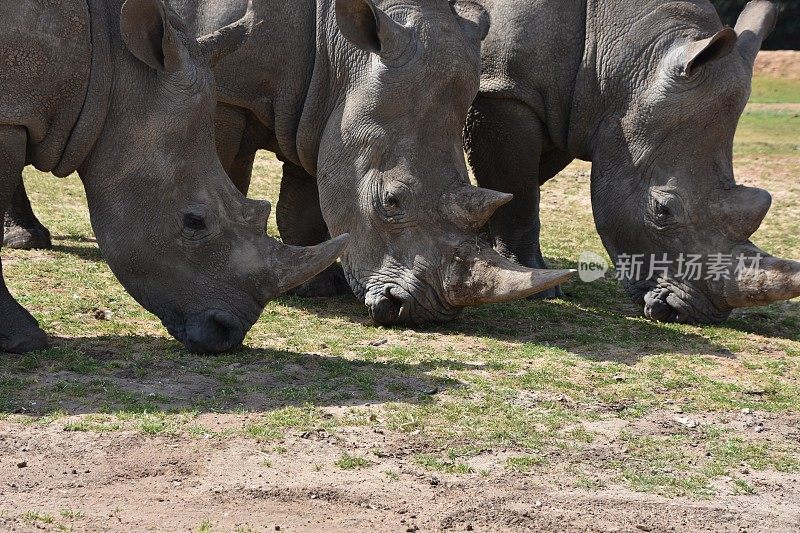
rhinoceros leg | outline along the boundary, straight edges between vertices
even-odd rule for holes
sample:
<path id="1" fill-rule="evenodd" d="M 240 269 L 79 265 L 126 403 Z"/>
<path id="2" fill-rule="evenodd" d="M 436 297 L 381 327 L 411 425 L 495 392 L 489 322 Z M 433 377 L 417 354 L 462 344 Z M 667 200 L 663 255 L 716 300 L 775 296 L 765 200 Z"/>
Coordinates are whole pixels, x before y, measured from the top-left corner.
<path id="1" fill-rule="evenodd" d="M 0 352 L 21 353 L 43 349 L 47 346 L 47 338 L 36 321 L 10 294 L 5 284 L 2 268 L 2 261 L 0 258 Z M 20 127 L 0 126 L 0 212 L 4 215 L 10 204 L 13 195 L 21 180 L 21 174 L 25 164 L 27 135 L 25 129 Z"/>
<path id="2" fill-rule="evenodd" d="M 469 112 L 465 132 L 465 145 L 470 163 L 479 186 L 499 191 L 514 194 L 513 200 L 496 211 L 489 223 L 489 229 L 497 251 L 508 258 L 526 267 L 543 269 L 548 268 L 540 249 L 540 221 L 539 217 L 540 185 L 539 169 L 543 146 L 543 125 L 527 106 L 514 100 L 489 98 L 478 96 Z M 556 297 L 561 295 L 560 287 L 556 287 L 533 297 Z"/>
<path id="3" fill-rule="evenodd" d="M 279 201 L 276 210 L 277 223 L 283 241 L 288 244 L 302 246 L 314 245 L 328 240 L 330 236 L 320 208 L 316 179 L 300 167 L 288 162 L 284 162 Z M 333 296 L 339 294 L 350 294 L 351 290 L 340 265 L 335 263 L 317 276 L 289 292 L 298 296 L 311 297 Z"/>
<path id="4" fill-rule="evenodd" d="M 19 185 L 14 193 L 4 219 L 4 225 L 3 246 L 10 248 L 23 249 L 48 249 L 52 247 L 51 236 L 49 231 L 37 218 L 33 211 L 23 182 L 20 181 Z"/>

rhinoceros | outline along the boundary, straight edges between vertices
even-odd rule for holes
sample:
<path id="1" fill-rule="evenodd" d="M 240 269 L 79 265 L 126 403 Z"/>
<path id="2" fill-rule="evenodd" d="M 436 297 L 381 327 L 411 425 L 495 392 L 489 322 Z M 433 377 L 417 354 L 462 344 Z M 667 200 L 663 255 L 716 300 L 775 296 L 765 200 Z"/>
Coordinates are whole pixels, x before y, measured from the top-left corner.
<path id="1" fill-rule="evenodd" d="M 750 94 L 753 64 L 762 42 L 776 24 L 776 9 L 770 1 L 749 2 L 734 29 L 723 26 L 712 4 L 706 0 L 669 1 L 655 0 L 484 0 L 493 21 L 483 48 L 483 70 L 480 92 L 469 113 L 465 133 L 465 147 L 479 185 L 515 195 L 512 201 L 498 210 L 489 223 L 495 249 L 525 266 L 546 268 L 539 246 L 539 188 L 574 159 L 592 161 L 591 194 L 596 226 L 606 250 L 618 265 L 625 289 L 651 320 L 710 323 L 724 320 L 734 308 L 764 304 L 800 296 L 800 263 L 771 257 L 749 241 L 767 213 L 772 197 L 764 190 L 736 185 L 732 161 L 734 132 Z M 704 268 L 683 268 L 691 261 Z"/>
<path id="2" fill-rule="evenodd" d="M 64 0 L 57 2 L 23 1 L 1 3 L 0 66 L 0 212 L 5 212 L 27 163 L 60 176 L 79 171 L 89 203 L 91 222 L 104 257 L 119 280 L 138 302 L 158 316 L 172 335 L 196 352 L 220 352 L 239 345 L 269 299 L 327 268 L 341 252 L 347 237 L 312 248 L 291 248 L 265 236 L 269 203 L 246 199 L 229 181 L 215 152 L 213 114 L 215 107 L 214 85 L 210 64 L 237 48 L 252 30 L 252 9 L 241 19 L 200 38 L 191 37 L 175 14 L 159 0 Z M 48 339 L 31 314 L 16 302 L 0 280 L 0 352 L 22 352 L 44 348 Z"/>
<path id="3" fill-rule="evenodd" d="M 471 0 L 321 0 L 305 2 L 254 0 L 257 23 L 248 44 L 219 63 L 214 70 L 218 85 L 217 146 L 222 163 L 239 189 L 247 194 L 256 150 L 269 149 L 285 163 L 276 218 L 284 243 L 313 246 L 333 234 L 351 233 L 352 239 L 341 260 L 349 286 L 366 304 L 374 321 L 379 324 L 442 322 L 454 318 L 464 306 L 512 300 L 539 292 L 572 277 L 572 271 L 544 271 L 519 267 L 498 254 L 481 237 L 480 229 L 496 209 L 512 196 L 470 186 L 461 141 L 464 118 L 479 87 L 481 41 L 490 27 L 486 11 Z M 241 7 L 216 0 L 170 0 L 195 34 L 204 34 L 241 16 Z M 342 290 L 335 268 L 307 289 L 305 294 L 324 294 Z M 37 232 L 35 220 L 21 192 L 14 226 L 27 225 L 29 234 Z"/>

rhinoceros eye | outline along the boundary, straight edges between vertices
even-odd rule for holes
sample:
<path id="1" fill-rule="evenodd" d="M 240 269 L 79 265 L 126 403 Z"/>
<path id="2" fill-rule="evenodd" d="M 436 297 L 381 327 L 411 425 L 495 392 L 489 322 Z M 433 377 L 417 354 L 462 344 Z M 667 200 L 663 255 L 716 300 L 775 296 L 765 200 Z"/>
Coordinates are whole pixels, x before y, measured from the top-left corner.
<path id="1" fill-rule="evenodd" d="M 672 218 L 672 214 L 668 206 L 656 200 L 655 205 L 655 212 L 656 220 L 660 223 L 667 223 Z"/>
<path id="2" fill-rule="evenodd" d="M 413 197 L 409 189 L 402 181 L 395 179 L 375 183 L 373 191 L 372 203 L 376 215 L 384 222 L 391 224 L 393 229 L 397 229 L 402 227 L 409 222 L 410 213 L 408 211 L 414 204 L 410 201 Z"/>
<path id="3" fill-rule="evenodd" d="M 673 188 L 659 187 L 655 187 L 650 190 L 650 198 L 648 204 L 646 219 L 649 225 L 655 229 L 660 230 L 664 230 L 677 227 L 681 225 L 685 219 L 685 209 L 682 198 Z"/>
<path id="4" fill-rule="evenodd" d="M 393 193 L 388 193 L 384 200 L 384 204 L 387 209 L 394 210 L 400 208 L 400 202 L 398 198 Z"/>
<path id="5" fill-rule="evenodd" d="M 202 215 L 195 213 L 186 213 L 183 218 L 184 228 L 195 231 L 200 231 L 206 229 L 205 219 Z"/>

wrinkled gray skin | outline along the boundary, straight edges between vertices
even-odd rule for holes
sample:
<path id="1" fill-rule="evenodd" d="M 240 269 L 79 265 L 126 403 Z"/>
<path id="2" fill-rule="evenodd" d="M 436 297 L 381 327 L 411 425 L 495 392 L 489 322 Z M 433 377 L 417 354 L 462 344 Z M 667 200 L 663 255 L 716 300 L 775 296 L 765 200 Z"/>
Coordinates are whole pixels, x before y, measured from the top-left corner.
<path id="1" fill-rule="evenodd" d="M 761 260 L 761 271 L 740 278 L 732 271 L 729 281 L 689 281 L 676 276 L 678 254 L 701 254 L 713 263 L 713 254 L 765 255 L 749 241 L 769 209 L 771 198 L 767 191 L 735 185 L 731 152 L 736 125 L 749 97 L 753 62 L 762 41 L 775 26 L 775 7 L 768 1 L 751 2 L 734 29 L 724 28 L 711 4 L 705 0 L 682 1 L 580 0 L 485 0 L 493 25 L 483 47 L 483 72 L 480 93 L 469 114 L 464 142 L 479 185 L 514 194 L 514 200 L 497 211 L 489 225 L 496 249 L 524 265 L 545 268 L 539 245 L 539 187 L 576 158 L 592 162 L 591 192 L 596 225 L 607 251 L 616 260 L 623 254 L 667 255 L 674 263 L 668 275 L 650 276 L 649 262 L 638 277 L 623 280 L 626 290 L 649 318 L 661 321 L 712 323 L 725 319 L 733 308 L 792 298 L 800 294 L 800 263 L 772 258 Z"/>
<path id="2" fill-rule="evenodd" d="M 250 42 L 215 68 L 218 87 L 217 145 L 223 164 L 240 190 L 247 193 L 255 151 L 261 147 L 275 152 L 285 164 L 277 215 L 283 241 L 297 245 L 310 245 L 347 231 L 353 237 L 341 261 L 351 289 L 366 303 L 376 324 L 419 324 L 451 320 L 463 306 L 522 298 L 569 278 L 570 271 L 541 272 L 524 269 L 505 260 L 479 239 L 479 231 L 497 207 L 510 200 L 510 196 L 469 186 L 461 139 L 464 116 L 478 89 L 481 39 L 489 28 L 484 10 L 474 2 L 433 0 L 335 0 L 308 2 L 254 1 L 257 24 Z M 172 0 L 198 35 L 240 16 L 240 10 L 215 0 Z M 306 289 L 306 293 L 334 293 L 346 283 L 336 281 L 335 269 Z"/>
<path id="3" fill-rule="evenodd" d="M 271 149 L 285 164 L 276 219 L 285 243 L 309 246 L 348 231 L 353 237 L 341 261 L 345 271 L 334 267 L 303 289 L 303 295 L 324 295 L 347 290 L 347 282 L 378 324 L 421 324 L 451 320 L 463 306 L 514 300 L 544 290 L 571 277 L 571 271 L 539 271 L 519 267 L 499 255 L 480 237 L 481 229 L 494 211 L 512 196 L 469 186 L 461 141 L 464 116 L 478 89 L 481 41 L 489 27 L 485 11 L 473 1 L 415 0 L 319 0 L 315 2 L 285 2 L 281 0 L 254 0 L 256 26 L 249 42 L 218 65 L 214 72 L 218 83 L 217 145 L 223 165 L 241 192 L 248 190 L 256 149 Z M 204 34 L 241 16 L 241 7 L 217 0 L 171 0 L 195 34 Z M 27 213 L 27 227 L 34 228 L 29 207 L 21 203 L 18 213 Z"/>
<path id="4" fill-rule="evenodd" d="M 220 352 L 239 345 L 269 299 L 325 269 L 342 250 L 343 242 L 328 243 L 317 249 L 293 249 L 267 238 L 264 231 L 270 204 L 245 199 L 228 180 L 214 150 L 213 121 L 215 95 L 210 63 L 241 45 L 252 28 L 252 13 L 218 32 L 198 39 L 187 36 L 179 19 L 158 0 L 84 0 L 64 0 L 58 4 L 25 0 L 0 5 L 4 28 L 0 39 L 0 212 L 5 212 L 27 163 L 60 176 L 79 171 L 88 199 L 92 225 L 105 259 L 124 286 L 144 307 L 158 315 L 171 334 L 195 352 Z M 23 352 L 44 348 L 48 340 L 32 316 L 11 297 L 3 281 L 0 285 L 0 351 Z"/>

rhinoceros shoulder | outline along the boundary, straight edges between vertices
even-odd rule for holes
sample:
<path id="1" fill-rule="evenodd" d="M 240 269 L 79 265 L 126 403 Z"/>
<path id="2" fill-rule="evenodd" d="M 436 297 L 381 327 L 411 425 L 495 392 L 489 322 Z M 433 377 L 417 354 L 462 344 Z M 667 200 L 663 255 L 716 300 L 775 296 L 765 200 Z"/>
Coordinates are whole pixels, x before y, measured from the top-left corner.
<path id="1" fill-rule="evenodd" d="M 0 3 L 0 18 L 3 22 L 3 30 L 0 34 L 0 95 L 0 124 L 11 124 L 27 127 L 32 163 L 43 170 L 50 170 L 58 163 L 72 128 L 80 113 L 89 81 L 91 65 L 91 46 L 89 9 L 85 0 L 18 0 Z"/>

